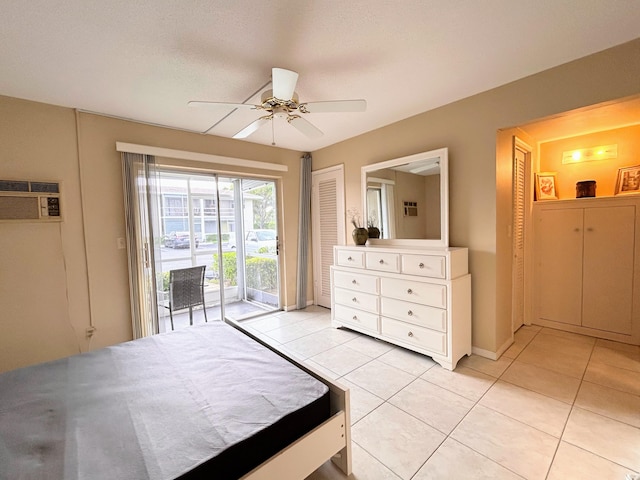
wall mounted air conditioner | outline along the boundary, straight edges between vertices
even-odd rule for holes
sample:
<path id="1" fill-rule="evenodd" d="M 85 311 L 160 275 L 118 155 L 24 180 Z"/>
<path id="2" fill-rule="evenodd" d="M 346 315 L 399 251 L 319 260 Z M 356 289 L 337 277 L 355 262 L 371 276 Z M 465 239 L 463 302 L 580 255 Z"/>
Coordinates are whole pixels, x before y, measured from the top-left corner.
<path id="1" fill-rule="evenodd" d="M 0 221 L 31 221 L 35 222 L 48 221 L 61 221 L 60 196 L 60 183 L 5 180 L 0 180 Z"/>

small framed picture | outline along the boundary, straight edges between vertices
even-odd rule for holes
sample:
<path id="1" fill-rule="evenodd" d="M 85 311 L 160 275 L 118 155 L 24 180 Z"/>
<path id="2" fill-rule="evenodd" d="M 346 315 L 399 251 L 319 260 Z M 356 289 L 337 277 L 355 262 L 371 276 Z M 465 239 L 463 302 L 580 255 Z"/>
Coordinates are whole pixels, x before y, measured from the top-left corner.
<path id="1" fill-rule="evenodd" d="M 556 184 L 557 174 L 554 172 L 539 172 L 535 174 L 535 182 L 536 200 L 546 200 L 557 199 L 559 198 L 557 193 Z"/>
<path id="2" fill-rule="evenodd" d="M 640 165 L 635 166 L 619 168 L 618 171 L 615 191 L 615 195 L 628 194 L 635 194 L 640 193 Z"/>

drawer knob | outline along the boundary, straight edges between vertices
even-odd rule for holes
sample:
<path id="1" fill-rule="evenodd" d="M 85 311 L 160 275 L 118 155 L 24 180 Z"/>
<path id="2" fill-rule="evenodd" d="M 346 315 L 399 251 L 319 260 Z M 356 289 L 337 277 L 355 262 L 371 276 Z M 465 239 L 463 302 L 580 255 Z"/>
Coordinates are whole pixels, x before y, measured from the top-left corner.
<path id="1" fill-rule="evenodd" d="M 425 267 L 424 263 L 420 263 L 419 266 L 420 269 L 423 269 Z"/>
<path id="2" fill-rule="evenodd" d="M 384 264 L 384 260 L 382 259 L 380 259 L 379 262 L 380 264 Z"/>
<path id="3" fill-rule="evenodd" d="M 413 313 L 410 309 L 408 312 L 408 316 L 413 316 Z"/>
<path id="4" fill-rule="evenodd" d="M 351 318 L 355 321 L 358 321 L 358 317 L 355 315 Z"/>
<path id="5" fill-rule="evenodd" d="M 407 293 L 410 294 L 414 293 L 413 292 L 411 288 L 409 288 L 408 290 L 407 288 Z"/>
<path id="6" fill-rule="evenodd" d="M 355 297 L 353 297 L 352 300 L 353 302 L 357 302 L 357 298 Z"/>
<path id="7" fill-rule="evenodd" d="M 353 283 L 354 285 L 358 283 L 357 282 L 354 278 L 352 281 L 352 285 Z"/>
<path id="8" fill-rule="evenodd" d="M 413 337 L 413 333 L 410 331 L 409 330 L 408 335 L 409 337 Z"/>
<path id="9" fill-rule="evenodd" d="M 347 259 L 349 261 L 353 261 L 353 259 L 350 255 Z"/>

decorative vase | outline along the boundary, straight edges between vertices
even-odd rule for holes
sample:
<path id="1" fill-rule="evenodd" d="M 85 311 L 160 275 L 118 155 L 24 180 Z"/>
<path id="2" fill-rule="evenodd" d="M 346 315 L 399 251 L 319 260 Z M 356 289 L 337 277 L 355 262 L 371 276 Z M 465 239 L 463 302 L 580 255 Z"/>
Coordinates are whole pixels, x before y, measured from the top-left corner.
<path id="1" fill-rule="evenodd" d="M 380 232 L 379 228 L 375 227 L 369 227 L 368 230 L 368 238 L 376 239 L 380 238 Z"/>
<path id="2" fill-rule="evenodd" d="M 368 239 L 368 232 L 366 228 L 355 228 L 352 233 L 353 240 L 356 245 L 365 245 Z"/>

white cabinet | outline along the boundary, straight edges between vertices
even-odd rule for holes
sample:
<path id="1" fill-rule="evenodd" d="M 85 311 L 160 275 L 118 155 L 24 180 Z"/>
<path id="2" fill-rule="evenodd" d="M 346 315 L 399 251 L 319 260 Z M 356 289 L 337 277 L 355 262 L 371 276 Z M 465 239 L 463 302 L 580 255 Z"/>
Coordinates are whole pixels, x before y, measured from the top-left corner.
<path id="1" fill-rule="evenodd" d="M 534 322 L 543 325 L 629 343 L 638 343 L 638 261 L 638 241 L 640 230 L 640 201 L 636 198 L 595 198 L 537 203 L 534 207 L 535 254 L 534 289 Z"/>
<path id="2" fill-rule="evenodd" d="M 336 246 L 334 250 L 334 264 L 331 268 L 332 300 L 332 325 L 336 327 L 346 327 L 430 356 L 445 368 L 452 370 L 462 356 L 471 354 L 471 277 L 468 273 L 468 250 L 464 248 L 421 249 L 394 247 L 358 247 Z"/>

